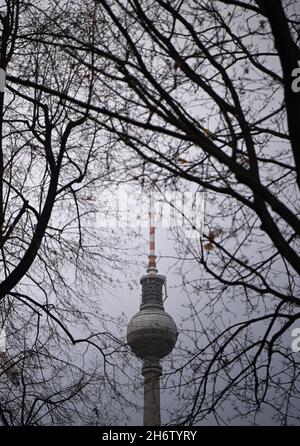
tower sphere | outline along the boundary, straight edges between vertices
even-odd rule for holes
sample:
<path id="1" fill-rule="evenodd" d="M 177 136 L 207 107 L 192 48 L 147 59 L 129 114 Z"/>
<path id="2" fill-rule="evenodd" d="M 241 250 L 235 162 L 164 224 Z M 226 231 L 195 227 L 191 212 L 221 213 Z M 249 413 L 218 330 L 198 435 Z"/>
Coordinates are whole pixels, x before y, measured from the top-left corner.
<path id="1" fill-rule="evenodd" d="M 140 311 L 133 316 L 128 325 L 127 330 L 127 342 L 136 356 L 142 359 L 146 359 L 150 357 L 161 359 L 168 355 L 173 349 L 176 343 L 177 337 L 177 328 L 175 323 L 171 316 L 164 310 L 161 297 L 161 288 L 165 280 L 164 276 L 156 275 L 146 275 L 141 278 L 141 282 L 143 287 L 143 300 L 141 306 Z"/>
<path id="2" fill-rule="evenodd" d="M 127 341 L 135 355 L 141 359 L 145 359 L 148 357 L 154 357 L 161 359 L 168 355 L 173 349 L 175 345 L 177 337 L 177 329 L 174 321 L 170 315 L 162 309 L 158 307 L 153 307 L 151 308 L 144 308 L 134 315 L 128 325 L 127 334 Z"/>

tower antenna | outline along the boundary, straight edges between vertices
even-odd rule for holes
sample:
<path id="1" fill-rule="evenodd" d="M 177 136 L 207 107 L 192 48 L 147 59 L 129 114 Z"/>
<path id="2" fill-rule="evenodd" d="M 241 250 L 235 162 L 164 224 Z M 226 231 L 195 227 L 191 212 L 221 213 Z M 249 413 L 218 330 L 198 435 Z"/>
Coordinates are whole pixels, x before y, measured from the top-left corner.
<path id="1" fill-rule="evenodd" d="M 155 232 L 156 226 L 155 228 L 156 222 L 155 207 L 154 196 L 155 182 L 153 181 L 150 188 L 149 199 L 149 249 L 148 264 L 147 273 L 152 274 L 156 274 L 157 272 L 156 262 L 155 245 Z"/>

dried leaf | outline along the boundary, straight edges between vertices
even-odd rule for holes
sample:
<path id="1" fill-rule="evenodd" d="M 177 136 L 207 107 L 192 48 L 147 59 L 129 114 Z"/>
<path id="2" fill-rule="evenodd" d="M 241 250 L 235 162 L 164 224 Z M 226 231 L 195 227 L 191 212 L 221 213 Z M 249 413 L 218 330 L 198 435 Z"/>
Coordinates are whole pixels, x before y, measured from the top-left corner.
<path id="1" fill-rule="evenodd" d="M 214 230 L 210 230 L 209 233 L 208 238 L 210 242 L 213 242 L 215 238 L 221 234 L 223 232 L 221 228 Z"/>
<path id="2" fill-rule="evenodd" d="M 204 245 L 204 249 L 209 252 L 210 251 L 214 249 L 214 247 L 212 243 L 209 242 Z"/>
<path id="3" fill-rule="evenodd" d="M 187 160 L 182 158 L 178 158 L 178 162 L 182 164 L 185 164 L 189 162 Z"/>

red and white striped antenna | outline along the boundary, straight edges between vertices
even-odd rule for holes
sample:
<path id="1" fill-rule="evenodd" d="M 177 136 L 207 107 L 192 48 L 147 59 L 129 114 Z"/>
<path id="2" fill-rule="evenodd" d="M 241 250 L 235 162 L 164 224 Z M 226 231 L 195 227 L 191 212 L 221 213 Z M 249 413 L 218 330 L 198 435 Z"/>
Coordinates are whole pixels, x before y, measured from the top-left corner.
<path id="1" fill-rule="evenodd" d="M 156 225 L 155 217 L 154 194 L 154 188 L 155 184 L 153 181 L 151 188 L 150 187 L 149 208 L 149 249 L 148 264 L 147 273 L 152 274 L 156 274 L 158 271 L 156 266 L 155 243 L 155 223 Z"/>

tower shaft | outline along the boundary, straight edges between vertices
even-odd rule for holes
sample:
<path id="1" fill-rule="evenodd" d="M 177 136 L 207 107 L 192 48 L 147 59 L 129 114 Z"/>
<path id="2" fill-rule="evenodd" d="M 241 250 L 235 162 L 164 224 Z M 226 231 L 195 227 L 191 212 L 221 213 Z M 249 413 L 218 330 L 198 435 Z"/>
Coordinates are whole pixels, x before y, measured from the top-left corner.
<path id="1" fill-rule="evenodd" d="M 161 424 L 160 411 L 160 377 L 162 373 L 162 369 L 160 363 L 158 359 L 154 359 L 150 360 L 145 360 L 144 365 L 142 371 L 144 378 L 144 426 L 158 426 Z"/>

